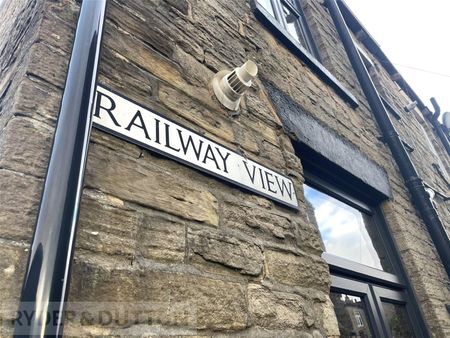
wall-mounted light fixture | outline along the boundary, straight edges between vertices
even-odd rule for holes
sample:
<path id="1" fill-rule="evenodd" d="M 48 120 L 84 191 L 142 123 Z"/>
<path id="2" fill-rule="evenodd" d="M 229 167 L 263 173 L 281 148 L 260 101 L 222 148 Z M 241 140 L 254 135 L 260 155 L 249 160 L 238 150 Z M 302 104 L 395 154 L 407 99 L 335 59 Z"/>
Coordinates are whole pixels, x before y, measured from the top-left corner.
<path id="1" fill-rule="evenodd" d="M 257 74 L 258 70 L 257 65 L 253 61 L 249 60 L 240 67 L 238 67 L 231 71 L 227 70 L 219 71 L 214 77 L 212 83 L 214 92 L 218 100 L 227 108 L 236 112 L 239 108 L 240 100 L 247 89 L 251 87 L 252 81 Z"/>

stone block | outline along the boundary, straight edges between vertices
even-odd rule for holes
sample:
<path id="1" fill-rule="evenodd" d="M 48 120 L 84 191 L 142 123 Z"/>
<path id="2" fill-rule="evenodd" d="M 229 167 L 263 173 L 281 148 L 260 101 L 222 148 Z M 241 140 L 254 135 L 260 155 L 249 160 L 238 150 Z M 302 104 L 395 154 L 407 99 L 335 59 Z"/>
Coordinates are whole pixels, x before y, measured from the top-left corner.
<path id="1" fill-rule="evenodd" d="M 266 121 L 262 122 L 259 118 L 251 118 L 246 121 L 243 121 L 248 128 L 258 133 L 262 140 L 271 143 L 274 147 L 279 147 L 279 138 L 277 133 L 279 129 L 277 125 L 275 128 L 272 124 L 268 124 L 272 121 Z"/>
<path id="2" fill-rule="evenodd" d="M 303 313 L 304 299 L 298 295 L 279 292 L 273 292 L 257 284 L 248 284 L 249 309 L 251 314 L 251 319 L 254 324 L 258 326 L 270 329 L 286 329 L 290 328 L 299 329 L 304 328 L 304 311 Z"/>
<path id="3" fill-rule="evenodd" d="M 216 137 L 216 141 L 221 144 L 225 141 L 229 143 L 233 143 L 235 138 L 233 128 L 229 119 L 225 117 L 222 112 L 213 110 L 207 107 L 203 107 L 201 103 L 192 99 L 186 95 L 166 85 L 161 85 L 159 91 L 159 98 L 164 105 L 178 115 L 199 127 L 200 130 L 204 130 L 210 133 Z"/>
<path id="4" fill-rule="evenodd" d="M 176 262 L 183 262 L 185 257 L 186 227 L 185 222 L 165 214 L 153 212 L 143 212 L 143 216 L 139 231 L 137 246 L 138 254 L 150 259 L 159 261 Z"/>
<path id="5" fill-rule="evenodd" d="M 105 261 L 105 258 L 79 253 L 76 260 L 70 298 L 73 302 L 95 302 L 100 305 L 115 307 L 119 306 L 122 311 L 126 309 L 140 309 L 145 312 L 145 316 L 141 317 L 141 323 L 157 323 L 162 325 L 181 326 L 197 329 L 224 330 L 239 330 L 247 327 L 247 319 L 246 290 L 240 284 L 180 273 L 153 271 L 146 267 L 138 267 L 116 261 Z"/>
<path id="6" fill-rule="evenodd" d="M 102 58 L 99 65 L 100 66 L 99 83 L 111 88 L 117 92 L 127 96 L 132 99 L 138 102 L 144 102 L 150 98 L 151 98 L 154 93 L 156 84 L 156 79 L 146 71 L 137 66 L 125 57 L 113 50 L 105 49 L 102 54 Z M 120 73 L 115 71 L 117 69 L 121 69 Z"/>
<path id="7" fill-rule="evenodd" d="M 94 143 L 103 146 L 116 153 L 128 156 L 137 159 L 143 156 L 143 152 L 142 148 L 129 142 L 125 142 L 117 137 L 113 135 L 100 130 L 94 127 L 91 134 L 90 143 L 92 144 Z"/>
<path id="8" fill-rule="evenodd" d="M 118 198 L 171 213 L 189 219 L 213 225 L 218 225 L 218 203 L 213 194 L 195 187 L 195 182 L 189 182 L 180 177 L 176 177 L 165 170 L 156 166 L 145 164 L 141 161 L 115 153 L 104 147 L 95 144 L 91 146 L 86 173 L 86 182 L 87 186 L 103 191 Z"/>
<path id="9" fill-rule="evenodd" d="M 185 15 L 188 15 L 190 11 L 190 2 L 187 0 L 168 0 L 167 3 L 168 4 L 176 9 Z"/>
<path id="10" fill-rule="evenodd" d="M 223 231 L 217 231 L 213 229 L 197 230 L 189 228 L 188 235 L 188 244 L 191 255 L 199 255 L 206 261 L 220 264 L 230 268 L 238 270 L 242 274 L 246 274 L 256 276 L 262 272 L 263 262 L 263 255 L 261 245 L 255 240 L 250 240 L 234 233 L 227 233 Z"/>
<path id="11" fill-rule="evenodd" d="M 70 3 L 71 1 L 64 0 L 59 3 L 59 4 L 47 2 L 45 12 L 39 28 L 39 36 L 41 40 L 48 44 L 69 55 L 70 55 L 72 49 L 75 31 L 76 20 L 79 9 Z M 69 23 L 58 16 L 61 10 L 66 11 L 65 18 L 70 20 Z M 69 15 L 74 15 L 70 17 Z"/>
<path id="12" fill-rule="evenodd" d="M 29 248 L 28 243 L 18 242 L 0 239 L 0 300 L 1 298 L 0 307 L 2 313 L 1 318 L 6 319 L 4 318 L 12 319 L 15 311 L 18 309 L 13 306 L 18 303 L 21 291 L 22 282 L 25 275 L 25 271 L 27 262 Z"/>
<path id="13" fill-rule="evenodd" d="M 338 324 L 334 310 L 333 304 L 327 296 L 327 301 L 323 302 L 315 303 L 314 306 L 314 310 L 320 326 L 322 326 L 325 332 L 327 337 L 339 337 L 340 335 Z"/>
<path id="14" fill-rule="evenodd" d="M 47 13 L 47 17 L 53 15 L 57 17 L 70 27 L 75 28 L 77 21 L 79 13 L 80 7 L 80 3 L 76 0 L 63 0 L 55 2 L 53 1 L 46 2 L 46 7 L 45 9 Z"/>
<path id="15" fill-rule="evenodd" d="M 69 60 L 69 56 L 49 45 L 42 43 L 35 43 L 32 47 L 30 51 L 29 66 L 28 64 L 30 74 L 37 76 L 54 85 L 60 88 L 64 87 Z"/>
<path id="16" fill-rule="evenodd" d="M 46 173 L 52 141 L 53 130 L 48 126 L 41 122 L 27 118 L 17 117 L 11 119 L 0 135 L 0 167 L 27 174 L 43 178 Z"/>
<path id="17" fill-rule="evenodd" d="M 297 237 L 299 241 L 299 245 L 302 250 L 310 252 L 319 256 L 325 251 L 325 247 L 322 240 L 321 235 L 317 227 L 313 226 L 310 222 L 306 223 L 303 221 L 295 219 L 294 223 L 297 230 Z M 306 219 L 307 217 L 302 214 L 301 218 Z"/>
<path id="18" fill-rule="evenodd" d="M 200 61 L 204 59 L 202 32 L 196 29 L 192 22 L 189 7 L 188 0 L 171 0 L 174 4 L 178 2 L 176 6 L 187 14 L 178 15 L 182 12 L 173 9 L 169 2 L 162 3 L 157 7 L 142 1 L 134 1 L 131 3 L 126 0 L 120 0 L 116 11 L 114 4 L 111 8 L 110 14 L 112 19 L 119 24 L 121 29 L 125 29 L 132 35 L 149 44 L 162 54 L 167 56 L 172 55 L 173 49 L 175 45 L 180 47 Z M 143 30 L 141 24 L 147 20 L 155 23 L 152 30 Z"/>
<path id="19" fill-rule="evenodd" d="M 43 181 L 30 176 L 0 168 L 0 237 L 2 238 L 26 240 L 30 239 L 36 220 L 37 211 L 40 199 Z"/>
<path id="20" fill-rule="evenodd" d="M 253 116 L 257 119 L 263 121 L 267 126 L 265 127 L 266 131 L 266 139 L 276 145 L 277 144 L 276 137 L 274 137 L 275 130 L 282 128 L 282 124 L 277 114 L 273 108 L 269 97 L 261 90 L 259 92 L 255 91 L 249 91 L 244 97 L 247 109 L 249 114 Z M 251 128 L 253 125 L 250 125 Z"/>
<path id="21" fill-rule="evenodd" d="M 235 136 L 235 142 L 240 149 L 250 152 L 249 157 L 250 158 L 258 162 L 261 162 L 255 154 L 258 155 L 260 152 L 260 146 L 258 142 L 258 137 L 256 132 L 248 132 L 245 126 L 243 126 L 241 122 L 237 122 L 233 124 Z M 263 164 L 267 165 L 267 162 Z M 245 152 L 243 155 L 246 156 Z M 268 166 L 270 167 L 270 163 Z"/>
<path id="22" fill-rule="evenodd" d="M 56 88 L 50 84 L 47 83 L 36 78 L 27 78 L 29 77 L 23 79 L 16 93 L 16 101 L 14 107 L 14 112 L 24 115 L 32 117 L 33 119 L 40 120 L 51 126 L 56 126 L 56 120 L 59 110 L 62 94 L 62 90 Z M 41 98 L 38 101 L 37 98 Z"/>
<path id="23" fill-rule="evenodd" d="M 134 210 L 127 208 L 120 199 L 114 198 L 97 191 L 85 189 L 82 200 L 80 212 L 79 226 L 77 234 L 77 247 L 91 251 L 114 255 L 122 255 L 130 257 L 134 257 L 136 250 L 136 243 L 138 230 L 141 222 L 141 216 Z"/>
<path id="24" fill-rule="evenodd" d="M 211 88 L 211 82 L 215 74 L 215 73 L 203 64 L 203 62 L 198 60 L 193 56 L 185 51 L 181 48 L 177 46 L 177 48 L 175 48 L 173 58 L 175 62 L 180 65 L 182 75 L 186 82 L 195 86 L 200 87 Z M 210 92 L 210 96 L 213 97 L 212 90 Z"/>
<path id="25" fill-rule="evenodd" d="M 321 290 L 328 292 L 330 284 L 330 276 L 328 266 L 320 257 L 303 255 L 299 256 L 294 254 L 267 250 L 265 253 L 266 275 L 270 279 L 280 283 L 293 286 L 306 287 Z"/>
<path id="26" fill-rule="evenodd" d="M 218 107 L 218 104 L 212 101 L 209 89 L 202 87 L 196 87 L 189 84 L 184 80 L 179 67 L 175 62 L 155 52 L 147 45 L 143 42 L 136 39 L 131 38 L 128 32 L 116 29 L 107 22 L 105 25 L 106 29 L 104 37 L 104 46 L 114 52 L 119 54 L 134 64 L 138 67 L 151 74 L 162 81 L 168 83 L 192 97 L 210 106 L 214 106 Z"/>
<path id="27" fill-rule="evenodd" d="M 271 168 L 279 172 L 284 173 L 286 166 L 286 160 L 285 162 L 283 151 L 279 148 L 271 143 L 264 140 L 261 141 L 259 162 L 264 163 Z"/>
<path id="28" fill-rule="evenodd" d="M 269 239 L 286 240 L 295 238 L 295 230 L 289 216 L 279 213 L 275 210 L 268 209 L 267 207 L 260 207 L 255 204 L 245 203 L 241 203 L 245 197 L 241 196 L 241 202 L 233 201 L 223 203 L 221 211 L 221 219 L 225 227 L 235 228 L 239 229 L 248 234 L 256 236 L 261 239 L 265 238 Z"/>
<path id="29" fill-rule="evenodd" d="M 109 8 L 108 14 L 111 19 L 111 23 L 114 23 L 114 28 L 107 33 L 119 30 L 126 33 L 134 38 L 144 42 L 146 45 L 150 46 L 156 51 L 162 55 L 170 58 L 173 54 L 175 44 L 172 37 L 163 30 L 168 28 L 163 23 L 161 16 L 156 13 L 156 8 L 155 4 L 143 1 L 135 1 L 131 3 L 126 0 L 114 1 Z M 142 29 L 142 25 L 149 19 L 153 22 L 152 29 Z M 163 11 L 167 11 L 166 3 L 162 3 L 160 8 L 166 7 Z"/>
<path id="30" fill-rule="evenodd" d="M 22 286 L 24 276 L 25 276 L 29 247 L 28 243 L 12 241 L 0 239 L 0 325 L 0 337 L 12 337 L 14 326 L 14 319 L 16 318 L 17 314 Z"/>

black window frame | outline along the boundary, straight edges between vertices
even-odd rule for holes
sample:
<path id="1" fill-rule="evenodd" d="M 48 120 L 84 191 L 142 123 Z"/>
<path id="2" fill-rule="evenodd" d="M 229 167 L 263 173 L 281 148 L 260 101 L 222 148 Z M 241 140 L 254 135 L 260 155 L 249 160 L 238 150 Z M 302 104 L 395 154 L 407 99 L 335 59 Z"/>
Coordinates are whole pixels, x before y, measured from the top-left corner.
<path id="1" fill-rule="evenodd" d="M 330 292 L 347 294 L 361 298 L 364 304 L 364 310 L 369 321 L 370 327 L 374 337 L 385 338 L 391 338 L 390 330 L 382 307 L 382 302 L 387 302 L 405 306 L 407 316 L 413 332 L 416 338 L 429 337 L 423 335 L 420 327 L 420 323 L 414 321 L 414 317 L 411 312 L 407 295 L 405 290 L 382 287 L 359 280 L 353 280 L 337 275 L 332 274 L 331 279 L 331 287 Z"/>
<path id="2" fill-rule="evenodd" d="M 311 152 L 307 152 L 309 157 L 302 157 L 305 153 L 302 146 L 295 146 L 302 163 L 304 172 L 305 184 L 319 191 L 337 199 L 371 216 L 373 221 L 382 238 L 384 246 L 395 273 L 390 273 L 324 252 L 321 257 L 328 263 L 332 280 L 330 292 L 339 292 L 357 296 L 363 298 L 368 311 L 369 321 L 376 337 L 392 337 L 385 321 L 381 303 L 382 299 L 392 302 L 405 305 L 409 321 L 416 337 L 430 337 L 429 331 L 411 285 L 410 281 L 400 257 L 398 249 L 391 235 L 380 205 L 386 200 L 379 195 L 375 196 L 363 183 L 359 182 L 350 174 L 345 175 L 326 160 L 318 156 L 311 157 Z"/>
<path id="3" fill-rule="evenodd" d="M 318 75 L 322 80 L 333 88 L 340 97 L 341 97 L 354 108 L 359 107 L 359 102 L 353 94 L 321 63 L 318 51 L 313 39 L 300 4 L 297 0 L 270 0 L 276 17 L 281 15 L 280 21 L 266 10 L 266 8 L 256 0 L 251 0 L 252 9 L 257 19 L 261 21 L 271 32 L 275 36 L 296 56 Z M 296 13 L 300 19 L 299 23 L 304 33 L 307 43 L 311 46 L 309 50 L 295 39 L 286 29 L 280 11 L 281 4 L 286 4 L 287 7 Z"/>

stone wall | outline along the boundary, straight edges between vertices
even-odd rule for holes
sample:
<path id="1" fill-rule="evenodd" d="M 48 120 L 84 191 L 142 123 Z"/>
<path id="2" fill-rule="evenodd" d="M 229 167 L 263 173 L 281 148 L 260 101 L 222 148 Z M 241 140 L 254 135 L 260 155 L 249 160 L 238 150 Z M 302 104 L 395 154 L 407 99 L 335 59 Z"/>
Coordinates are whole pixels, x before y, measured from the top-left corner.
<path id="1" fill-rule="evenodd" d="M 328 296 L 330 284 L 328 268 L 321 255 L 323 249 L 318 231 L 308 220 L 302 185 L 303 180 L 302 166 L 273 106 L 262 81 L 258 80 L 245 97 L 239 116 L 232 115 L 215 100 L 209 82 L 218 70 L 235 67 L 250 58 L 258 63 L 261 78 L 275 85 L 318 121 L 327 126 L 388 172 L 393 198 L 383 204 L 383 210 L 410 276 L 427 321 L 436 337 L 450 336 L 450 319 L 443 305 L 450 303 L 449 282 L 429 235 L 413 206 L 390 152 L 380 139 L 379 132 L 326 9 L 318 1 L 306 0 L 304 6 L 326 66 L 359 100 L 360 106 L 354 109 L 278 41 L 253 15 L 249 1 L 202 0 L 111 0 L 108 7 L 99 82 L 185 126 L 292 178 L 295 184 L 301 210 L 297 212 L 97 130 L 92 133 L 69 299 L 73 302 L 118 303 L 133 308 L 139 303 L 152 308 L 147 318 L 131 323 L 116 322 L 103 327 L 94 320 L 81 326 L 79 321 L 67 319 L 66 335 L 187 336 L 330 337 L 339 336 L 333 308 Z M 11 305 L 17 303 L 26 262 L 27 250 L 35 220 L 72 43 L 79 7 L 75 0 L 41 0 L 33 2 L 13 0 L 0 13 L 18 19 L 0 23 L 0 35 L 18 56 L 10 61 L 2 54 L 0 137 L 0 296 Z M 421 126 L 430 132 L 427 123 L 414 121 L 396 126 L 414 141 L 417 152 L 413 159 L 432 185 L 445 186 L 433 164 L 438 160 L 429 151 Z M 400 107 L 405 101 L 381 69 L 382 80 Z M 449 207 L 439 201 L 439 211 L 448 221 Z"/>
<path id="2" fill-rule="evenodd" d="M 433 131 L 431 123 L 427 120 L 417 108 L 409 113 L 404 112 L 404 107 L 412 101 L 391 78 L 377 59 L 373 58 L 375 67 L 371 70 L 379 91 L 388 101 L 401 117 L 390 116 L 401 138 L 411 147 L 410 156 L 420 176 L 428 186 L 437 191 L 434 202 L 441 220 L 448 232 L 450 224 L 450 205 L 444 201 L 439 192 L 444 196 L 448 195 L 450 184 L 447 168 L 448 168 L 449 158 L 440 140 Z M 450 284 L 448 278 L 435 250 L 433 243 L 421 224 L 411 228 L 411 223 L 415 221 L 416 211 L 405 208 L 403 214 L 406 218 L 400 223 L 398 229 L 392 229 L 402 254 L 404 262 L 414 283 L 419 300 L 425 310 L 430 325 L 437 333 L 440 326 L 444 329 L 437 335 L 448 336 L 450 327 L 448 322 L 449 316 L 445 306 L 450 296 Z M 362 46 L 364 41 L 360 41 Z M 430 312 L 434 313 L 433 317 Z"/>
<path id="3" fill-rule="evenodd" d="M 14 318 L 23 280 L 31 236 L 34 225 L 49 154 L 54 126 L 63 85 L 56 86 L 51 76 L 57 73 L 64 79 L 69 54 L 61 52 L 55 41 L 64 41 L 70 51 L 72 28 L 69 35 L 61 35 L 64 27 L 56 19 L 55 13 L 62 9 L 62 4 L 40 1 L 20 0 L 8 1 L 3 1 L 0 10 L 0 106 L 0 293 L 2 312 L 1 336 L 9 336 L 12 324 L 7 320 Z"/>

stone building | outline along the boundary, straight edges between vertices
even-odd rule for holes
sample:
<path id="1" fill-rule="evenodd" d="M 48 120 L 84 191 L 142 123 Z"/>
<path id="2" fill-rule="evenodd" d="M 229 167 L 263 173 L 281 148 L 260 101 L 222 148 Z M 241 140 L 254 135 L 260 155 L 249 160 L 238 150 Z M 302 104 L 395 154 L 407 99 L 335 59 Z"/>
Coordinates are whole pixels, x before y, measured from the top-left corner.
<path id="1" fill-rule="evenodd" d="M 90 141 L 70 283 L 69 304 L 64 331 L 66 336 L 289 337 L 345 337 L 345 325 L 367 325 L 371 337 L 450 337 L 450 282 L 443 248 L 428 224 L 450 228 L 449 183 L 450 157 L 426 108 L 343 1 L 338 1 L 341 13 L 378 94 L 372 99 L 361 82 L 351 55 L 331 9 L 335 0 L 108 0 L 97 83 L 108 91 L 159 115 L 253 163 L 261 165 L 293 183 L 295 201 L 290 205 L 207 172 L 94 126 Z M 0 6 L 0 286 L 2 336 L 10 336 L 19 324 L 16 316 L 48 164 L 81 5 L 77 0 L 2 0 Z M 260 69 L 250 89 L 244 93 L 237 113 L 226 109 L 215 96 L 210 82 L 218 71 L 236 68 L 251 59 Z M 389 143 L 397 134 L 385 134 L 373 108 L 380 99 L 422 182 L 415 190 L 428 189 L 432 210 L 423 211 L 409 188 L 410 181 Z M 359 309 L 346 312 L 347 319 L 333 310 L 337 299 L 352 299 Z M 128 125 L 142 135 L 145 131 L 142 118 Z M 97 117 L 109 119 L 108 108 L 98 103 Z M 88 318 L 80 318 L 76 305 L 90 313 Z M 438 214 L 439 219 L 424 220 L 424 212 Z M 284 185 L 269 183 L 268 173 L 266 184 L 279 192 Z M 128 311 L 141 309 L 141 316 L 130 318 Z M 418 101 L 417 108 L 403 109 L 413 101 Z"/>

